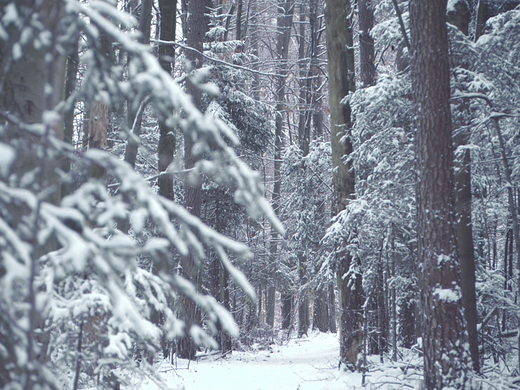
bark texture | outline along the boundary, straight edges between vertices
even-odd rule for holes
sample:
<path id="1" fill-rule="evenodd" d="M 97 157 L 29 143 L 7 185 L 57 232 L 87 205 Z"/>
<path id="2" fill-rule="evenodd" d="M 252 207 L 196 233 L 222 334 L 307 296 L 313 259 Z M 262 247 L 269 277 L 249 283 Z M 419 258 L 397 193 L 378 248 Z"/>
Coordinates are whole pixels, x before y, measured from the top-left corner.
<path id="1" fill-rule="evenodd" d="M 202 55 L 203 49 L 203 45 L 208 27 L 207 20 L 205 13 L 207 12 L 206 1 L 190 1 L 188 4 L 188 15 L 187 26 L 188 30 L 187 41 L 188 46 L 197 50 L 186 50 L 186 56 L 191 65 L 192 69 L 198 69 L 202 67 L 203 60 Z M 201 209 L 201 195 L 202 185 L 200 179 L 192 180 L 192 176 L 188 175 L 185 182 L 185 207 L 189 212 L 195 216 L 200 217 Z M 196 260 L 191 253 L 181 260 L 182 275 L 197 286 L 197 278 L 198 268 L 196 264 Z M 178 355 L 182 358 L 194 359 L 196 349 L 193 340 L 187 335 L 178 341 Z M 193 301 L 183 297 L 181 305 L 184 311 L 187 325 L 187 330 L 194 324 L 198 322 L 197 315 L 197 309 Z M 185 165 L 186 170 L 192 169 L 195 165 L 197 158 L 192 152 L 194 141 L 191 134 L 185 134 L 184 141 Z M 194 104 L 199 110 L 204 111 L 204 103 L 202 97 L 202 92 L 188 78 L 186 86 L 188 93 L 192 96 Z"/>
<path id="2" fill-rule="evenodd" d="M 176 145 L 174 132 L 165 122 L 165 118 L 159 119 L 159 130 L 160 134 L 158 148 L 158 172 L 165 172 L 172 162 Z M 159 0 L 159 8 L 161 17 L 160 24 L 160 39 L 164 41 L 175 41 L 177 0 Z M 173 46 L 169 45 L 159 45 L 159 61 L 163 69 L 169 73 L 172 73 L 175 61 L 175 50 Z M 163 175 L 158 178 L 159 194 L 169 199 L 173 200 L 174 196 L 173 187 L 173 177 L 170 175 Z"/>
<path id="3" fill-rule="evenodd" d="M 468 339 L 461 304 L 460 275 L 458 259 L 454 214 L 452 152 L 449 76 L 448 41 L 446 25 L 446 0 L 411 0 L 410 5 L 412 60 L 412 82 L 416 119 L 415 151 L 416 155 L 416 195 L 417 199 L 419 280 L 422 312 L 425 387 L 429 389 L 454 388 L 465 388 L 470 368 L 467 351 Z"/>
<path id="4" fill-rule="evenodd" d="M 349 136 L 351 125 L 351 109 L 348 103 L 342 104 L 341 100 L 351 91 L 355 91 L 354 78 L 354 63 L 353 40 L 350 22 L 346 16 L 350 14 L 350 0 L 326 0 L 325 16 L 328 64 L 330 119 L 332 154 L 332 161 L 336 211 L 341 211 L 347 206 L 355 191 L 354 173 L 351 169 L 351 163 L 345 164 L 342 160 L 352 152 L 352 145 Z M 351 369 L 355 369 L 359 352 L 362 345 L 362 333 L 363 321 L 362 314 L 363 296 L 361 275 L 358 271 L 349 252 L 346 248 L 346 242 L 340 242 L 336 253 L 337 261 L 337 279 L 339 296 L 340 348 L 340 356 L 341 362 Z"/>
<path id="5" fill-rule="evenodd" d="M 475 258 L 471 215 L 472 209 L 471 178 L 471 151 L 467 148 L 463 148 L 460 158 L 454 160 L 455 201 L 457 242 L 461 273 L 461 287 L 469 340 L 470 350 L 473 363 L 474 372 L 480 372 L 478 336 L 477 326 L 478 318 L 475 285 L 476 281 L 475 272 Z M 454 148 L 463 147 L 469 144 L 469 128 L 462 128 L 467 125 L 464 114 L 469 108 L 467 102 L 463 101 L 452 114 L 453 130 L 458 129 L 459 135 L 454 138 Z M 466 2 L 457 2 L 453 10 L 447 13 L 447 21 L 458 28 L 464 35 L 468 35 L 468 28 L 471 14 Z M 467 67 L 465 63 L 457 64 L 452 59 L 452 66 Z"/>
<path id="6" fill-rule="evenodd" d="M 375 85 L 376 79 L 375 59 L 374 50 L 374 40 L 370 35 L 370 31 L 373 27 L 374 19 L 373 8 L 371 0 L 358 0 L 359 31 L 360 29 L 359 38 L 360 60 L 360 78 L 364 87 Z"/>
<path id="7" fill-rule="evenodd" d="M 276 214 L 279 215 L 281 186 L 281 164 L 283 141 L 283 124 L 285 105 L 285 88 L 286 78 L 288 71 L 287 60 L 288 58 L 294 7 L 293 0 L 280 0 L 278 9 L 279 13 L 277 20 L 277 53 L 280 63 L 278 70 L 279 75 L 277 79 L 278 100 L 276 106 L 275 134 L 274 173 L 274 184 L 272 202 L 272 206 Z M 266 305 L 266 321 L 268 325 L 274 326 L 274 310 L 275 296 L 274 277 L 278 252 L 278 234 L 274 229 L 271 236 L 270 251 L 270 260 L 272 268 L 271 273 L 271 285 L 268 289 L 268 295 Z"/>

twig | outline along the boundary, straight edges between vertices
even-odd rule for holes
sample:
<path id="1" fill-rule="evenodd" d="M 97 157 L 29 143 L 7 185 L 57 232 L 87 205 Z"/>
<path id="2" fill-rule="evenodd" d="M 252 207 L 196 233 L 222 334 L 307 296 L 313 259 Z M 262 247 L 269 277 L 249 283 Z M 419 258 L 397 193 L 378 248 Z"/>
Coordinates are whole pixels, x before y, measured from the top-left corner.
<path id="1" fill-rule="evenodd" d="M 284 77 L 284 75 L 277 74 L 273 73 L 268 73 L 252 69 L 238 65 L 229 63 L 222 60 L 218 59 L 208 56 L 196 49 L 179 43 L 178 42 L 158 40 L 156 39 L 151 39 L 151 42 L 167 45 L 177 46 L 186 50 L 192 51 L 200 55 L 204 58 L 208 60 L 222 65 L 241 70 L 248 72 L 265 76 Z"/>

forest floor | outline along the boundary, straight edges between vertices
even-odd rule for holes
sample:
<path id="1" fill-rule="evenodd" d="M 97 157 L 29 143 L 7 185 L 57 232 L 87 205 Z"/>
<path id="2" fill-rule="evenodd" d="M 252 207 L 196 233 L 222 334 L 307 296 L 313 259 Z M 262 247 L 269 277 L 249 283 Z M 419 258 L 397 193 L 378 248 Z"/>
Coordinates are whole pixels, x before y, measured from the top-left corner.
<path id="1" fill-rule="evenodd" d="M 416 372 L 417 355 L 402 358 L 400 363 L 387 362 L 382 364 L 378 355 L 369 357 L 368 364 L 369 371 L 365 379 L 365 387 L 362 386 L 362 373 L 340 372 L 338 368 L 339 342 L 337 334 L 313 332 L 308 337 L 291 339 L 280 344 L 271 344 L 268 349 L 262 349 L 254 344 L 249 352 L 235 351 L 224 357 L 218 352 L 199 354 L 194 361 L 178 359 L 172 364 L 166 360 L 156 363 L 156 367 L 166 381 L 173 389 L 186 390 L 313 390 L 377 389 L 416 388 L 418 380 L 422 375 Z M 132 389 L 153 390 L 157 387 L 153 383 L 141 382 L 133 384 Z"/>

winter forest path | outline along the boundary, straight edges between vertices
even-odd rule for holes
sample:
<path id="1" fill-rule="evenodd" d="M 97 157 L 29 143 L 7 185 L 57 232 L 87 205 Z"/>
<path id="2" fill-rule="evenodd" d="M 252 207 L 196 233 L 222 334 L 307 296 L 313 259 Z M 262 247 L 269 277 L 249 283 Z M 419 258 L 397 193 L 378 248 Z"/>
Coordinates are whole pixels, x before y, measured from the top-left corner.
<path id="1" fill-rule="evenodd" d="M 314 390 L 331 389 L 330 385 L 335 382 L 338 374 L 338 361 L 339 351 L 337 335 L 329 334 L 312 333 L 309 337 L 291 339 L 288 343 L 281 345 L 272 344 L 268 350 L 256 350 L 245 352 L 234 351 L 231 355 L 224 358 L 219 354 L 204 354 L 198 357 L 196 361 L 191 361 L 188 369 L 188 360 L 177 360 L 177 369 L 165 360 L 157 364 L 157 368 L 162 372 L 167 383 L 175 389 L 194 390 Z M 134 389 L 149 390 L 156 389 L 152 383 L 135 384 Z M 358 386 L 362 383 L 360 374 L 350 374 L 349 378 Z"/>

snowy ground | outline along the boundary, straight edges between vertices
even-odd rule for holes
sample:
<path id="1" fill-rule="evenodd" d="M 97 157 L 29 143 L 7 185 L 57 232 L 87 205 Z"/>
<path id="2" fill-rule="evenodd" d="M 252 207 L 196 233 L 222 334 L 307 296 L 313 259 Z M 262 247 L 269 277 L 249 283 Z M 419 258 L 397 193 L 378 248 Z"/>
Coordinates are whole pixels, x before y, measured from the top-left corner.
<path id="1" fill-rule="evenodd" d="M 224 357 L 217 353 L 200 355 L 194 362 L 178 359 L 174 366 L 165 360 L 156 364 L 157 369 L 162 373 L 163 377 L 172 388 L 182 390 L 341 390 L 362 388 L 362 373 L 338 372 L 338 340 L 335 334 L 312 333 L 308 338 L 293 339 L 282 345 L 272 345 L 270 350 L 254 350 L 250 352 L 240 352 L 234 351 L 231 355 Z M 419 376 L 414 369 L 415 358 L 411 357 L 408 362 L 396 364 L 390 362 L 382 365 L 378 363 L 379 357 L 373 356 L 368 365 L 371 370 L 366 377 L 366 389 L 382 389 L 415 388 Z M 157 387 L 151 383 L 141 382 L 133 384 L 132 389 L 153 390 Z"/>

